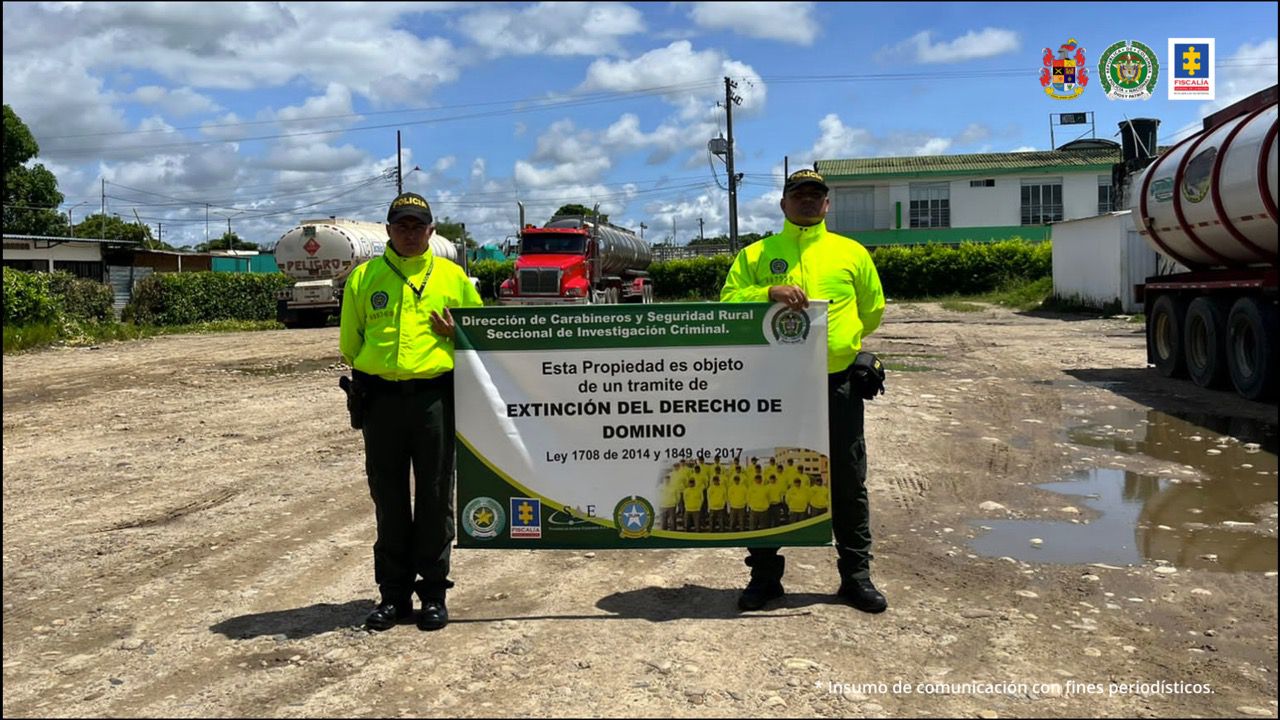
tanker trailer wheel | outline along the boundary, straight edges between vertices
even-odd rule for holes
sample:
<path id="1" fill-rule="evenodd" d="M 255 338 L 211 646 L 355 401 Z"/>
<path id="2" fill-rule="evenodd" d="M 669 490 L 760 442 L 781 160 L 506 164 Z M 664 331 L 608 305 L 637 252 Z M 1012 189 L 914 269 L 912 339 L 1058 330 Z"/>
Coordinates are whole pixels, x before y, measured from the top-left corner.
<path id="1" fill-rule="evenodd" d="M 654 303 L 655 299 L 653 284 L 645 284 L 643 287 L 642 303 L 647 304 Z"/>
<path id="2" fill-rule="evenodd" d="M 1226 344 L 1228 368 L 1232 382 L 1239 395 L 1251 400 L 1262 400 L 1274 397 L 1277 389 L 1276 365 L 1277 361 L 1277 313 L 1272 303 L 1253 297 L 1242 297 L 1235 302 L 1228 315 Z"/>
<path id="3" fill-rule="evenodd" d="M 618 304 L 620 295 L 619 288 L 615 287 L 610 287 L 605 290 L 604 297 L 604 302 L 607 304 Z"/>
<path id="4" fill-rule="evenodd" d="M 1200 387 L 1212 388 L 1222 386 L 1227 376 L 1226 321 L 1228 306 L 1221 300 L 1201 295 L 1195 298 L 1187 309 L 1183 335 L 1184 355 L 1188 373 L 1193 381 Z"/>
<path id="5" fill-rule="evenodd" d="M 1150 360 L 1163 377 L 1183 377 L 1187 373 L 1183 353 L 1182 332 L 1186 311 L 1186 301 L 1173 295 L 1160 295 L 1153 304 L 1146 320 L 1147 344 Z"/>

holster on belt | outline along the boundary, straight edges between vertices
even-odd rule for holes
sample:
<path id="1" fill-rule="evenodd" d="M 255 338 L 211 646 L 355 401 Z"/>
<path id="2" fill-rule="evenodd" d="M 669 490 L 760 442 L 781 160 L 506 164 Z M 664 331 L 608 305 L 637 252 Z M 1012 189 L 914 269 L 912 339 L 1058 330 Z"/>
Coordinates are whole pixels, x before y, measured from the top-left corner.
<path id="1" fill-rule="evenodd" d="M 883 364 L 875 354 L 865 351 L 860 351 L 848 371 L 852 392 L 865 400 L 873 400 L 876 396 L 885 392 L 885 382 L 886 374 Z"/>
<path id="2" fill-rule="evenodd" d="M 362 429 L 364 420 L 365 408 L 368 394 L 366 386 L 361 381 L 357 372 L 353 371 L 353 377 L 342 376 L 339 380 L 339 386 L 347 394 L 347 408 L 349 412 L 352 429 Z"/>

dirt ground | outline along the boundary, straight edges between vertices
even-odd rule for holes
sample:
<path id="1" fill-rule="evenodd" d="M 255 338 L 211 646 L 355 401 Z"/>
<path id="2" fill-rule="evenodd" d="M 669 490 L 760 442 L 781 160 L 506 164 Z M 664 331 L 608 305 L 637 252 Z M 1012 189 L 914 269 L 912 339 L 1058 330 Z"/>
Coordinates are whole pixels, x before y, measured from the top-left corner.
<path id="1" fill-rule="evenodd" d="M 344 413 L 335 328 L 159 338 L 87 348 L 47 350 L 3 359 L 3 715 L 8 716 L 772 716 L 1167 717 L 1276 716 L 1277 589 L 1275 572 L 1231 572 L 1189 564 L 1069 565 L 980 556 L 967 547 L 984 518 L 1069 520 L 1065 506 L 1082 503 L 1034 486 L 1101 465 L 1138 472 L 1195 474 L 1196 466 L 1072 443 L 1067 429 L 1115 412 L 1207 413 L 1275 424 L 1277 408 L 1163 379 L 1144 368 L 1142 326 L 1119 319 L 1085 319 L 991 309 L 963 314 L 927 304 L 891 304 L 881 330 L 867 344 L 891 361 L 890 393 L 867 406 L 876 580 L 891 602 L 888 612 L 872 617 L 835 602 L 835 552 L 829 548 L 789 548 L 785 603 L 760 613 L 738 614 L 734 602 L 748 575 L 737 549 L 600 552 L 455 550 L 450 627 L 427 634 L 408 624 L 377 635 L 358 629 L 377 596 L 372 577 L 373 512 L 363 473 L 363 445 Z M 1255 453 L 1268 497 L 1251 532 L 1276 540 L 1275 454 Z"/>

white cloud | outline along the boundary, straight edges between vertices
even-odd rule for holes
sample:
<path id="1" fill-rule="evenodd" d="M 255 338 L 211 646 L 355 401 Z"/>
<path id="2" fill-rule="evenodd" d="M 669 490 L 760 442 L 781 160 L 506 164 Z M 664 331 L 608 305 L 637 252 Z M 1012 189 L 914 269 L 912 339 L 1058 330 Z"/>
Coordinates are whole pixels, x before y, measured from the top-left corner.
<path id="1" fill-rule="evenodd" d="M 1274 37 L 1253 45 L 1245 43 L 1224 61 L 1220 61 L 1215 73 L 1215 79 L 1218 85 L 1214 101 L 1201 104 L 1202 116 L 1210 114 L 1262 89 L 1276 84 L 1278 41 Z"/>
<path id="2" fill-rule="evenodd" d="M 440 157 L 433 165 L 433 171 L 437 173 L 444 173 L 454 166 L 456 162 L 456 158 L 452 155 Z"/>
<path id="3" fill-rule="evenodd" d="M 617 54 L 621 52 L 619 38 L 644 31 L 645 27 L 640 12 L 626 4 L 566 2 L 543 2 L 517 11 L 499 10 L 483 10 L 464 17 L 458 22 L 461 31 L 491 56 L 544 54 L 551 55 L 592 55 Z"/>
<path id="4" fill-rule="evenodd" d="M 695 2 L 690 13 L 691 19 L 700 27 L 715 30 L 727 29 L 748 37 L 776 40 L 811 46 L 818 33 L 818 25 L 812 16 L 814 2 Z"/>
<path id="5" fill-rule="evenodd" d="M 129 98 L 145 105 L 156 105 L 169 114 L 184 117 L 200 113 L 215 112 L 221 109 L 216 103 L 206 96 L 196 92 L 190 88 L 180 88 L 172 90 L 153 85 L 136 88 Z"/>
<path id="6" fill-rule="evenodd" d="M 961 37 L 948 41 L 932 41 L 933 31 L 922 31 L 892 47 L 882 48 L 875 57 L 881 63 L 911 62 L 924 64 L 945 63 L 993 57 L 1018 50 L 1020 46 L 1019 36 L 1015 31 L 988 27 L 978 31 L 970 31 Z"/>
<path id="7" fill-rule="evenodd" d="M 843 124 L 838 115 L 831 113 L 818 122 L 821 135 L 809 154 L 813 160 L 846 158 L 863 154 L 869 151 L 872 141 L 871 134 L 864 129 L 850 127 Z"/>
<path id="8" fill-rule="evenodd" d="M 715 103 L 724 97 L 723 76 L 734 78 L 738 85 L 734 92 L 742 98 L 741 104 L 735 112 L 754 115 L 763 109 L 767 95 L 765 83 L 751 66 L 729 59 L 717 50 L 694 51 L 691 42 L 680 40 L 665 47 L 652 50 L 633 60 L 616 60 L 598 59 L 591 64 L 579 89 L 585 91 L 635 92 L 645 90 L 663 90 L 662 98 L 679 109 L 681 117 L 687 119 L 716 117 Z"/>
<path id="9" fill-rule="evenodd" d="M 814 161 L 866 157 L 935 155 L 985 140 L 992 134 L 988 127 L 972 122 L 953 137 L 943 137 L 926 133 L 897 131 L 882 135 L 877 135 L 865 129 L 846 125 L 837 114 L 832 113 L 823 117 L 817 124 L 821 135 L 810 150 L 792 156 L 794 165 L 807 164 Z"/>

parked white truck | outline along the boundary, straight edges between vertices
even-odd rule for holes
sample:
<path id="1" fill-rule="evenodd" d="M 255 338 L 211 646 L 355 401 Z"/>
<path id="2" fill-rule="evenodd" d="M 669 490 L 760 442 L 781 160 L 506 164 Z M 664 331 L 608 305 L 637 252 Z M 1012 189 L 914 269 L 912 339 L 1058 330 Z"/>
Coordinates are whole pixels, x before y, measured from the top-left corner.
<path id="1" fill-rule="evenodd" d="M 275 259 L 280 270 L 297 281 L 294 285 L 279 292 L 277 296 L 277 319 L 288 328 L 309 327 L 323 327 L 330 315 L 339 313 L 345 279 L 356 266 L 383 253 L 388 241 L 385 224 L 330 217 L 321 219 L 306 220 L 284 233 L 275 248 Z M 429 239 L 433 254 L 458 263 L 459 251 L 457 243 L 436 233 Z"/>

